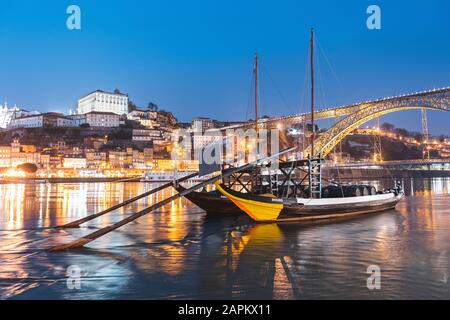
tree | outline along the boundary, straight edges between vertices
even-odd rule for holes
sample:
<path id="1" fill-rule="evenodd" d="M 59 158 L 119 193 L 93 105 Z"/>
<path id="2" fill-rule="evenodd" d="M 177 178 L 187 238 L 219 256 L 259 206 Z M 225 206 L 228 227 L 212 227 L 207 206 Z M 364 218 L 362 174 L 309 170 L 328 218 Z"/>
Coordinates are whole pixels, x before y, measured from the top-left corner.
<path id="1" fill-rule="evenodd" d="M 128 105 L 128 112 L 130 112 L 134 110 L 137 110 L 138 108 L 134 103 L 133 101 L 129 100 Z"/>
<path id="2" fill-rule="evenodd" d="M 410 134 L 406 129 L 400 128 L 396 128 L 395 131 L 395 133 L 401 136 L 406 137 L 410 136 Z"/>
<path id="3" fill-rule="evenodd" d="M 28 174 L 36 173 L 38 169 L 38 167 L 33 163 L 25 163 L 18 166 L 17 165 L 17 169 L 18 169 Z"/>
<path id="4" fill-rule="evenodd" d="M 381 129 L 385 131 L 393 131 L 395 127 L 395 126 L 389 123 L 384 123 L 381 125 Z"/>
<path id="5" fill-rule="evenodd" d="M 114 130 L 114 131 L 110 133 L 109 138 L 111 141 L 116 140 L 131 140 L 132 138 L 132 132 L 131 130 L 123 129 L 117 129 L 119 130 Z M 127 128 L 132 128 L 132 124 L 130 122 L 126 122 L 129 124 L 125 125 L 129 127 Z"/>
<path id="6" fill-rule="evenodd" d="M 157 112 L 159 108 L 160 107 L 156 106 L 158 105 L 152 102 L 149 102 L 148 105 L 147 109 L 152 112 Z"/>

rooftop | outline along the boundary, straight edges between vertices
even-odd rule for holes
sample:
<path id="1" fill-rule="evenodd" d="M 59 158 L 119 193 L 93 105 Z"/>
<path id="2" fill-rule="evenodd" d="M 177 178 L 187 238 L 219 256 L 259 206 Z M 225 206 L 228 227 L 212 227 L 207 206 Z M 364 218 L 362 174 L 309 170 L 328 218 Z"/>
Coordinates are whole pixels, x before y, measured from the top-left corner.
<path id="1" fill-rule="evenodd" d="M 80 98 L 81 99 L 95 93 L 101 93 L 113 95 L 128 97 L 128 94 L 120 93 L 109 92 L 98 89 L 96 90 L 91 92 L 85 95 Z"/>
<path id="2" fill-rule="evenodd" d="M 195 120 L 208 120 L 213 121 L 213 119 L 206 117 L 197 117 L 193 118 L 193 122 Z"/>
<path id="3" fill-rule="evenodd" d="M 104 112 L 96 111 L 92 111 L 85 114 L 92 114 L 107 115 L 112 115 L 120 117 L 121 116 L 117 114 L 112 112 Z"/>
<path id="4" fill-rule="evenodd" d="M 61 113 L 52 112 L 48 112 L 46 113 L 42 113 L 30 115 L 14 118 L 17 119 L 31 118 L 35 117 L 44 116 L 57 117 L 64 118 L 68 118 L 68 117 Z"/>

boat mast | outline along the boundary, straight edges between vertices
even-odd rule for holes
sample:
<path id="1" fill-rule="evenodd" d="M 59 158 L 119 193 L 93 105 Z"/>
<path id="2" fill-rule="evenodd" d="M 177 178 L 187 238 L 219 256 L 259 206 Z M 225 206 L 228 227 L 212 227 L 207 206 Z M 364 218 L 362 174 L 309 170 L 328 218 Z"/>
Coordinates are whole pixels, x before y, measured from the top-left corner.
<path id="1" fill-rule="evenodd" d="M 255 75 L 255 124 L 256 134 L 258 137 L 258 130 L 259 110 L 259 60 L 258 53 L 256 53 L 255 56 L 254 77 Z"/>
<path id="2" fill-rule="evenodd" d="M 311 160 L 314 156 L 314 144 L 315 136 L 314 115 L 314 30 L 312 27 L 311 29 L 310 49 L 311 53 L 311 62 L 310 60 L 311 66 L 311 125 L 312 129 L 311 140 Z"/>

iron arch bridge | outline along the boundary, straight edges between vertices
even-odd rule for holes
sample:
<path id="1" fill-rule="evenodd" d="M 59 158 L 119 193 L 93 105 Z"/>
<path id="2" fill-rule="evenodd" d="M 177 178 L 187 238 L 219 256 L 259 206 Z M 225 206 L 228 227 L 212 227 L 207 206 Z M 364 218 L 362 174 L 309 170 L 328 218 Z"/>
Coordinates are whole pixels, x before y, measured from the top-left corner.
<path id="1" fill-rule="evenodd" d="M 411 98 L 417 98 L 440 94 L 448 95 L 450 91 L 450 87 L 446 88 L 413 93 L 394 97 L 362 102 L 351 105 L 342 106 L 331 108 L 324 108 L 315 112 L 315 119 L 319 120 L 335 118 L 339 118 L 352 115 L 357 112 L 379 103 L 386 103 L 390 101 L 395 102 L 399 100 Z M 299 114 L 289 115 L 264 119 L 259 119 L 259 127 L 268 129 L 271 128 L 276 128 L 279 123 L 286 124 L 284 125 L 309 122 L 311 119 L 311 113 L 303 113 Z M 245 129 L 254 127 L 256 123 L 252 122 L 247 122 L 223 127 L 217 130 L 225 132 L 228 129 Z"/>
<path id="2" fill-rule="evenodd" d="M 351 113 L 331 127 L 316 140 L 314 146 L 315 152 L 314 157 L 324 157 L 348 134 L 365 123 L 382 115 L 394 112 L 424 108 L 434 110 L 445 111 L 450 112 L 450 88 L 441 89 L 394 97 L 384 99 L 366 103 L 360 105 L 359 110 L 355 108 L 353 113 Z M 304 150 L 304 158 L 308 157 L 311 153 L 311 145 Z"/>

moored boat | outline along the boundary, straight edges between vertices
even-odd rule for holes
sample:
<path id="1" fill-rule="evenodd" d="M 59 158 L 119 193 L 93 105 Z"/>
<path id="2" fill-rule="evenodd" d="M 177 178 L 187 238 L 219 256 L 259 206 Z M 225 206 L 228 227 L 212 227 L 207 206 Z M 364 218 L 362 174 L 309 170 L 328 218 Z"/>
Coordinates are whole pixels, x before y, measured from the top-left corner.
<path id="1" fill-rule="evenodd" d="M 233 202 L 216 190 L 208 191 L 193 192 L 183 196 L 209 214 L 215 215 L 216 214 L 220 215 L 224 214 L 226 215 L 239 214 L 243 213 Z M 183 186 L 179 185 L 174 187 L 178 192 L 182 192 L 186 190 Z"/>
<path id="2" fill-rule="evenodd" d="M 404 193 L 401 187 L 383 192 L 373 195 L 348 197 L 334 198 L 305 198 L 301 197 L 287 198 L 281 198 L 272 196 L 251 194 L 238 192 L 227 187 L 223 183 L 217 182 L 216 187 L 220 192 L 226 196 L 243 211 L 249 215 L 253 220 L 263 222 L 286 221 L 308 221 L 329 219 L 344 218 L 383 211 L 395 208 L 396 204 L 403 198 Z"/>
<path id="3" fill-rule="evenodd" d="M 236 191 L 217 181 L 215 186 L 222 194 L 226 196 L 243 211 L 256 221 L 268 222 L 281 221 L 306 221 L 342 218 L 377 212 L 395 208 L 396 204 L 401 200 L 404 194 L 399 184 L 393 189 L 377 193 L 373 186 L 354 186 L 330 185 L 323 188 L 321 169 L 324 160 L 315 156 L 314 148 L 315 130 L 314 115 L 315 111 L 314 100 L 314 31 L 311 30 L 310 52 L 311 72 L 311 154 L 306 159 L 284 163 L 280 163 L 281 181 L 279 172 L 270 172 L 266 175 L 261 174 L 266 170 L 262 164 L 259 168 L 259 173 L 255 173 L 261 182 L 252 192 L 245 193 Z"/>
<path id="4" fill-rule="evenodd" d="M 314 31 L 311 29 L 311 50 L 310 54 L 311 68 L 311 119 L 310 150 L 306 156 L 302 159 L 291 161 L 280 161 L 273 164 L 259 159 L 249 172 L 249 183 L 244 183 L 239 175 L 230 182 L 230 177 L 222 183 L 216 182 L 216 188 L 226 199 L 218 195 L 217 191 L 209 192 L 195 192 L 184 196 L 208 212 L 236 212 L 243 211 L 254 220 L 263 222 L 324 220 L 350 217 L 393 209 L 404 195 L 403 189 L 397 184 L 394 189 L 386 190 L 377 192 L 374 186 L 366 185 L 341 185 L 329 180 L 329 186 L 323 186 L 321 168 L 324 163 L 321 150 L 314 150 L 315 130 L 314 116 L 315 112 L 314 101 L 314 66 L 313 62 L 314 42 Z M 256 115 L 255 128 L 258 134 L 258 58 L 256 55 L 255 64 L 255 111 Z M 240 190 L 235 189 L 240 186 Z"/>

